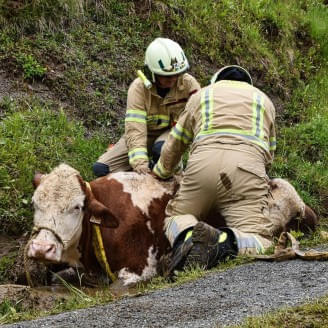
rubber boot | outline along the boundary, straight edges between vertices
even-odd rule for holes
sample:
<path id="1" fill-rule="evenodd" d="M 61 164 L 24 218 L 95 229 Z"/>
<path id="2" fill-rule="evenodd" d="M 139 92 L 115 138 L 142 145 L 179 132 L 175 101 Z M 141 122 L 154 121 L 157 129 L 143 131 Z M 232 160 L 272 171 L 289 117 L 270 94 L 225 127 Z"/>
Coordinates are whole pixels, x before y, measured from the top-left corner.
<path id="1" fill-rule="evenodd" d="M 174 270 L 182 270 L 186 259 L 188 254 L 192 247 L 192 228 L 189 228 L 181 233 L 177 238 L 174 243 L 171 253 L 163 255 L 160 259 L 158 269 L 159 274 L 165 277 L 172 277 Z"/>
<path id="2" fill-rule="evenodd" d="M 214 228 L 203 222 L 198 222 L 194 227 L 192 237 L 192 247 L 188 253 L 184 266 L 193 266 L 197 265 L 206 269 L 210 269 L 219 263 L 225 261 L 228 257 L 233 257 L 237 255 L 237 248 L 235 238 L 231 230 L 223 231 Z"/>

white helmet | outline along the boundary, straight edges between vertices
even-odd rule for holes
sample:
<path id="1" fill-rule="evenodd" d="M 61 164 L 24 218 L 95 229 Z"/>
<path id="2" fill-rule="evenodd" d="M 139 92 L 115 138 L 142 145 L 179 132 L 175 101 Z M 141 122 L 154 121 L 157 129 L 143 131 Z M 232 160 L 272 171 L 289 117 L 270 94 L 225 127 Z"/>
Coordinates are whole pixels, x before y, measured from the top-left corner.
<path id="1" fill-rule="evenodd" d="M 166 38 L 157 38 L 152 42 L 150 43 L 146 50 L 145 57 L 145 65 L 147 66 L 151 73 L 152 82 L 155 82 L 155 75 L 168 76 L 176 75 L 185 72 L 189 68 L 189 64 L 184 52 L 178 43 Z"/>
<path id="2" fill-rule="evenodd" d="M 230 65 L 222 68 L 213 75 L 211 79 L 210 83 L 213 84 L 218 81 L 223 80 L 232 80 L 243 81 L 253 85 L 253 82 L 251 76 L 247 70 L 240 66 L 236 65 Z"/>

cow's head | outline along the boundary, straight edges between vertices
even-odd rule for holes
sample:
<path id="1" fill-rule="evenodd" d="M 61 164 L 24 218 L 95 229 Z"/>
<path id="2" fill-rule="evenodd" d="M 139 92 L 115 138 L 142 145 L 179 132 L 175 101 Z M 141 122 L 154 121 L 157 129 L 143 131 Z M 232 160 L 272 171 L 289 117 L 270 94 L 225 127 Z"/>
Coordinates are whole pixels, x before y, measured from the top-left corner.
<path id="1" fill-rule="evenodd" d="M 34 179 L 33 183 L 36 188 L 32 199 L 34 206 L 34 223 L 33 234 L 28 247 L 27 255 L 32 258 L 43 261 L 57 263 L 67 263 L 71 265 L 78 265 L 80 256 L 78 246 L 82 231 L 82 225 L 84 217 L 87 212 L 97 218 L 96 222 L 100 225 L 114 228 L 118 226 L 118 221 L 112 214 L 109 209 L 99 202 L 94 198 L 91 190 L 80 176 L 78 171 L 65 164 L 61 164 L 53 170 L 50 174 L 44 175 L 37 174 Z"/>

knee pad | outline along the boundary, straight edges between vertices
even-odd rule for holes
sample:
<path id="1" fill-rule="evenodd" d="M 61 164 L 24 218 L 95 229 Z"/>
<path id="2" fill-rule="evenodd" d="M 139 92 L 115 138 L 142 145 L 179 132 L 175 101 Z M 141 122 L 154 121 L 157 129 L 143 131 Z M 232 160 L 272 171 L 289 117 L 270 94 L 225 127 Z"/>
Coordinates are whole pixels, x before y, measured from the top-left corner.
<path id="1" fill-rule="evenodd" d="M 109 167 L 109 166 L 103 163 L 97 162 L 93 164 L 93 171 L 96 176 L 99 177 L 107 175 L 110 172 Z"/>
<path id="2" fill-rule="evenodd" d="M 154 164 L 156 164 L 160 157 L 161 150 L 164 143 L 164 141 L 159 141 L 155 143 L 152 148 L 152 157 Z"/>

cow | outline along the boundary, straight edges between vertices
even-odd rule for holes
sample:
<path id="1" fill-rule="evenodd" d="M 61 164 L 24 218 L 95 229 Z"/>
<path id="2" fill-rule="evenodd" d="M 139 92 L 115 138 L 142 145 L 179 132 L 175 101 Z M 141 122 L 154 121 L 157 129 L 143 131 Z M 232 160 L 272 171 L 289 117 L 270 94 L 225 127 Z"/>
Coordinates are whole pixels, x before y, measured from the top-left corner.
<path id="1" fill-rule="evenodd" d="M 178 186 L 175 180 L 166 182 L 159 181 L 150 175 L 142 175 L 132 172 L 119 172 L 88 182 L 84 181 L 78 171 L 66 164 L 61 164 L 48 174 L 35 176 L 34 181 L 35 190 L 32 200 L 34 207 L 34 227 L 32 231 L 32 235 L 27 247 L 27 257 L 49 263 L 67 263 L 73 267 L 82 267 L 88 272 L 108 272 L 108 267 L 113 273 L 127 285 L 146 280 L 156 275 L 157 271 L 157 263 L 160 257 L 171 250 L 163 231 L 166 204 L 173 196 Z M 309 227 L 313 230 L 318 221 L 314 212 L 307 206 L 303 202 L 289 183 L 281 179 L 276 179 L 271 182 L 272 198 L 270 208 L 274 209 L 274 215 L 277 222 L 276 230 L 282 231 L 287 229 L 287 224 L 298 218 L 304 218 L 300 222 L 305 223 L 310 222 Z M 224 225 L 224 218 L 217 214 L 209 217 L 207 222 L 217 227 Z M 97 235 L 95 227 L 100 227 L 100 241 Z M 279 211 L 283 219 L 279 221 Z M 101 248 L 105 255 L 101 256 Z"/>

